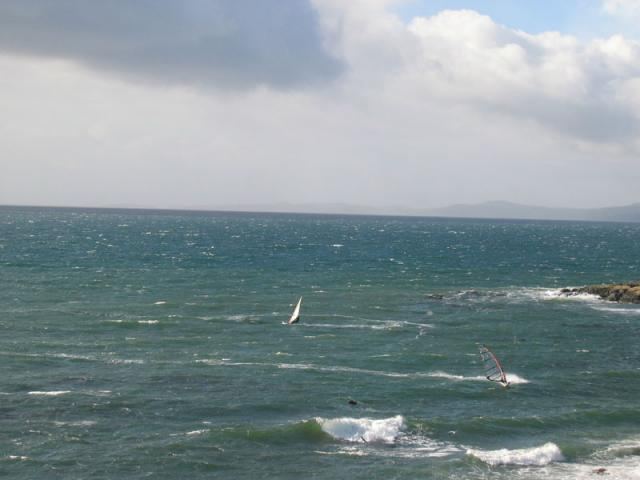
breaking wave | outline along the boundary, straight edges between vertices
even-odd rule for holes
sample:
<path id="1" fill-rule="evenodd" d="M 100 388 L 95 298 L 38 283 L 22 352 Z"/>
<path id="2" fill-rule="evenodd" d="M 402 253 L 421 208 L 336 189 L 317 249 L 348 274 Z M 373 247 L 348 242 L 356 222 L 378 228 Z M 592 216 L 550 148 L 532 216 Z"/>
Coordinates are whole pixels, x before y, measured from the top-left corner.
<path id="1" fill-rule="evenodd" d="M 344 441 L 362 443 L 382 442 L 387 443 L 393 443 L 400 434 L 405 426 L 405 420 L 400 414 L 394 417 L 378 420 L 366 418 L 355 418 L 345 417 L 333 419 L 316 418 L 315 420 L 321 427 L 324 432 L 336 439 Z"/>
<path id="2" fill-rule="evenodd" d="M 554 462 L 563 461 L 564 457 L 559 447 L 554 443 L 549 442 L 541 446 L 525 449 L 503 449 L 490 451 L 486 451 L 474 449 L 468 449 L 467 454 L 476 458 L 492 466 L 505 465 L 536 466 L 544 466 Z"/>

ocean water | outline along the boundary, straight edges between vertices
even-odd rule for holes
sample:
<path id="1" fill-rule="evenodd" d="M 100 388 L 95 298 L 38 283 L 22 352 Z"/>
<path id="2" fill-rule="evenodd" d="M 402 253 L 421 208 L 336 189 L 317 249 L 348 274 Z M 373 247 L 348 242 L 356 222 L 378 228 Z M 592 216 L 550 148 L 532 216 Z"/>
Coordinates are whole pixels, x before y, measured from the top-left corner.
<path id="1" fill-rule="evenodd" d="M 603 467 L 609 479 L 640 479 L 640 306 L 604 302 L 589 296 L 562 298 L 560 287 L 640 279 L 640 224 L 505 221 L 380 217 L 74 210 L 2 207 L 0 219 L 0 476 L 13 479 L 262 478 L 295 479 L 583 479 Z M 477 345 L 487 343 L 502 361 L 512 385 L 507 390 L 485 379 Z M 300 324 L 284 326 L 298 297 L 304 297 Z"/>

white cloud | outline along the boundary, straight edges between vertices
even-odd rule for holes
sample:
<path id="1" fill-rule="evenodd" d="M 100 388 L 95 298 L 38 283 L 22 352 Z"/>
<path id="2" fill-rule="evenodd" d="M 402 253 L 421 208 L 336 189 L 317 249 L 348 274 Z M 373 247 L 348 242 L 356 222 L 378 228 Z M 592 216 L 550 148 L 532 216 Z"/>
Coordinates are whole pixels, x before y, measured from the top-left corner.
<path id="1" fill-rule="evenodd" d="M 640 15 L 640 0 L 603 0 L 603 8 L 605 12 L 611 15 L 620 16 L 636 16 Z"/>

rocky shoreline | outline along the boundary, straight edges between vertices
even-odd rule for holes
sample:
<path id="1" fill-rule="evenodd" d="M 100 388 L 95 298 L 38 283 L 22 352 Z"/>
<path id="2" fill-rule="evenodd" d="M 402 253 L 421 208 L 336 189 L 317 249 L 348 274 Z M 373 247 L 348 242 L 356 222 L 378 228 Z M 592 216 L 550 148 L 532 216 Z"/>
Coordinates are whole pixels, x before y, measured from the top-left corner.
<path id="1" fill-rule="evenodd" d="M 561 293 L 568 296 L 583 294 L 589 294 L 598 296 L 605 300 L 626 303 L 640 304 L 640 281 L 620 284 L 611 284 L 591 285 L 575 288 L 562 288 Z"/>

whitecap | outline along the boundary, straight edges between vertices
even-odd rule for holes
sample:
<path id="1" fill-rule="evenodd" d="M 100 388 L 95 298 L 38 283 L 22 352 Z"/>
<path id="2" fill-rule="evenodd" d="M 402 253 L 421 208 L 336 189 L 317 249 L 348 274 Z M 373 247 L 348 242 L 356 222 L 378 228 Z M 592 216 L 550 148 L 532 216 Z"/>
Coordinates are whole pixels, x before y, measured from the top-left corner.
<path id="1" fill-rule="evenodd" d="M 156 305 L 163 305 L 167 303 L 166 301 L 157 301 L 153 304 Z"/>
<path id="2" fill-rule="evenodd" d="M 352 442 L 367 443 L 376 442 L 393 443 L 400 434 L 405 425 L 404 418 L 400 415 L 384 419 L 356 418 L 345 417 L 332 419 L 316 418 L 315 420 L 321 427 L 323 431 L 335 439 Z"/>
<path id="3" fill-rule="evenodd" d="M 137 323 L 140 324 L 146 324 L 150 325 L 157 324 L 160 322 L 157 320 L 138 320 Z"/>
<path id="4" fill-rule="evenodd" d="M 79 421 L 66 422 L 60 421 L 53 421 L 54 425 L 59 426 L 65 426 L 86 427 L 93 426 L 97 424 L 97 422 L 92 420 L 83 420 Z"/>
<path id="5" fill-rule="evenodd" d="M 117 365 L 120 364 L 144 364 L 145 362 L 144 360 L 140 359 L 111 359 L 110 361 L 109 359 L 109 363 Z"/>
<path id="6" fill-rule="evenodd" d="M 475 457 L 492 466 L 505 465 L 536 466 L 544 466 L 554 462 L 563 461 L 564 457 L 559 447 L 555 443 L 549 442 L 541 446 L 523 449 L 502 449 L 490 451 L 486 451 L 474 449 L 468 449 L 467 454 Z"/>
<path id="7" fill-rule="evenodd" d="M 29 390 L 28 395 L 41 396 L 58 396 L 67 394 L 72 392 L 69 390 L 60 390 L 58 391 L 30 391 Z"/>
<path id="8" fill-rule="evenodd" d="M 615 313 L 621 315 L 640 315 L 640 308 L 634 308 L 612 307 L 608 307 L 594 306 L 593 308 L 596 310 L 606 312 Z"/>

